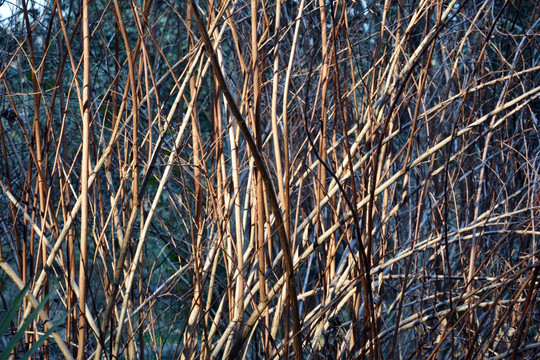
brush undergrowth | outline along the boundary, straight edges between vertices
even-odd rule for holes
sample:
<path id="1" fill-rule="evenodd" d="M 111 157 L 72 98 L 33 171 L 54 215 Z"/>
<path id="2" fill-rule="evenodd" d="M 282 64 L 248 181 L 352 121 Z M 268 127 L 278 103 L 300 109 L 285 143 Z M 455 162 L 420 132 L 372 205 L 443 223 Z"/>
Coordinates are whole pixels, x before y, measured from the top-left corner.
<path id="1" fill-rule="evenodd" d="M 30 2 L 23 0 L 0 23 L 0 241 L 0 317 L 4 319 L 0 342 L 3 359 L 14 349 L 28 358 L 129 359 L 301 359 L 531 359 L 540 355 L 538 255 L 539 217 L 540 6 L 533 1 L 275 1 L 134 1 Z"/>

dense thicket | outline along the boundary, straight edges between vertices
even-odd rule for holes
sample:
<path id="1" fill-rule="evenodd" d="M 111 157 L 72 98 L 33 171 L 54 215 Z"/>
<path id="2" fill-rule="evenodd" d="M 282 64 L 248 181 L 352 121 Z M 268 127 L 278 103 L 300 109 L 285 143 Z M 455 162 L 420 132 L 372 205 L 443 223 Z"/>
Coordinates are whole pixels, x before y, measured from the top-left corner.
<path id="1" fill-rule="evenodd" d="M 140 359 L 244 358 L 249 359 L 530 359 L 540 356 L 539 216 L 540 204 L 540 6 L 534 1 L 411 1 L 407 0 L 179 1 L 19 1 L 14 5 L 6 0 L 3 7 L 13 9 L 0 22 L 0 241 L 0 318 L 8 319 L 0 346 L 3 355 L 24 354 L 35 344 L 37 358 Z M 19 328 L 26 332 L 19 340 L 14 335 Z M 23 287 L 24 301 L 15 298 Z"/>

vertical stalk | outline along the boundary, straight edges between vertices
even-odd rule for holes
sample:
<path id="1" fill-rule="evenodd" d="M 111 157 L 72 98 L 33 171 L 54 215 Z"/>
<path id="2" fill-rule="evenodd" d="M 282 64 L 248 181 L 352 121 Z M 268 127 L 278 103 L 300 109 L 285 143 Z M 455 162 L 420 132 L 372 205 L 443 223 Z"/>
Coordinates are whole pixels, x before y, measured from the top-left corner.
<path id="1" fill-rule="evenodd" d="M 197 98 L 198 94 L 197 80 L 196 77 L 191 77 L 189 81 L 191 101 L 193 105 L 191 108 L 191 138 L 193 162 L 193 177 L 195 197 L 195 214 L 191 221 L 191 246 L 193 261 L 193 292 L 188 320 L 187 328 L 184 334 L 184 348 L 182 352 L 182 358 L 189 359 L 194 358 L 198 338 L 197 331 L 200 320 L 200 310 L 202 307 L 202 286 L 203 281 L 202 252 L 201 248 L 204 223 L 203 214 L 203 204 L 201 180 L 201 169 L 204 165 L 201 161 L 200 139 L 197 108 L 197 103 L 192 100 Z M 187 10 L 187 16 L 189 29 L 191 30 L 192 22 L 192 8 L 188 3 Z M 188 45 L 191 50 L 195 47 L 195 42 L 192 37 L 190 32 L 188 38 Z"/>
<path id="2" fill-rule="evenodd" d="M 79 325 L 77 360 L 86 360 L 86 355 L 85 349 L 87 332 L 86 315 L 87 281 L 87 269 L 88 247 L 87 241 L 89 220 L 88 215 L 88 188 L 89 166 L 89 150 L 91 111 L 90 90 L 90 37 L 88 0 L 83 0 L 82 5 L 82 12 L 83 22 L 82 26 L 83 36 L 83 97 L 82 120 L 83 126 L 81 170 L 81 224 L 80 257 L 79 264 Z"/>

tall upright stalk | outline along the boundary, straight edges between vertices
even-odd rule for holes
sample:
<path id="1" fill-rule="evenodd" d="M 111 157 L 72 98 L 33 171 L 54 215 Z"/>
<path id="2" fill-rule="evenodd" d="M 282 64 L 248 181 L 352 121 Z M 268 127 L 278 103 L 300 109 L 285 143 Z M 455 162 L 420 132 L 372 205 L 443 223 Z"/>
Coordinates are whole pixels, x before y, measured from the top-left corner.
<path id="1" fill-rule="evenodd" d="M 36 358 L 125 359 L 236 359 L 537 358 L 540 351 L 536 318 L 539 310 L 538 271 L 539 168 L 540 54 L 538 36 L 540 7 L 534 2 L 452 1 L 286 1 L 244 0 L 164 2 L 69 2 L 57 0 L 47 4 L 26 1 L 0 20 L 0 313 L 20 314 L 9 319 L 0 351 L 26 322 L 28 329 L 16 344 L 18 358 L 38 343 Z M 24 300 L 17 306 L 19 289 L 27 289 Z"/>

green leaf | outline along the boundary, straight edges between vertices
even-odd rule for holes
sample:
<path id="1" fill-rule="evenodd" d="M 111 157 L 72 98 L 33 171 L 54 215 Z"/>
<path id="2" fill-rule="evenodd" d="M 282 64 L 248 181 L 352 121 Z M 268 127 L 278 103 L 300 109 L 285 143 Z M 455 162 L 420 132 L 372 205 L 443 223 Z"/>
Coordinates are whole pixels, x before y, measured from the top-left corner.
<path id="1" fill-rule="evenodd" d="M 6 360 L 10 357 L 12 350 L 16 347 L 18 343 L 22 338 L 32 323 L 38 316 L 40 310 L 44 307 L 48 300 L 52 292 L 46 296 L 36 308 L 33 312 L 25 321 L 20 327 L 16 334 L 13 337 L 0 355 L 0 360 Z M 13 304 L 7 313 L 10 313 L 15 307 L 15 311 L 19 308 L 21 300 L 18 304 Z M 16 303 L 22 293 L 22 299 L 26 293 L 28 285 L 17 296 Z"/>
<path id="2" fill-rule="evenodd" d="M 46 332 L 44 334 L 31 348 L 22 358 L 23 359 L 29 359 L 40 347 L 44 341 L 48 339 L 60 324 L 62 324 L 69 314 L 74 310 L 75 306 L 73 306 L 70 310 L 63 315 L 62 316 L 56 323 L 54 323 L 52 327 Z"/>
<path id="3" fill-rule="evenodd" d="M 13 304 L 12 305 L 8 310 L 6 314 L 0 323 L 0 334 L 5 334 L 6 331 L 10 323 L 15 317 L 20 306 L 29 287 L 29 285 L 26 285 L 19 293 L 16 297 Z"/>

